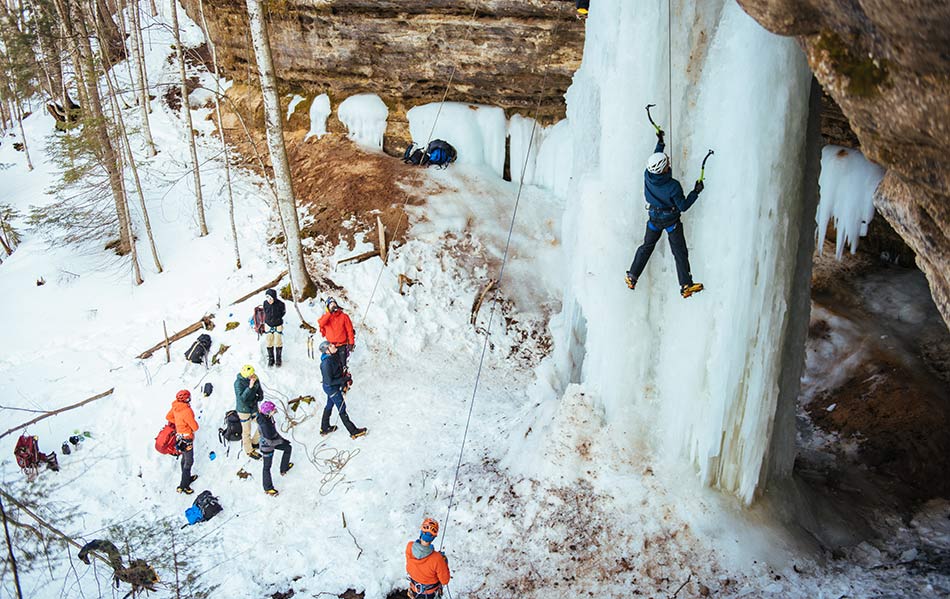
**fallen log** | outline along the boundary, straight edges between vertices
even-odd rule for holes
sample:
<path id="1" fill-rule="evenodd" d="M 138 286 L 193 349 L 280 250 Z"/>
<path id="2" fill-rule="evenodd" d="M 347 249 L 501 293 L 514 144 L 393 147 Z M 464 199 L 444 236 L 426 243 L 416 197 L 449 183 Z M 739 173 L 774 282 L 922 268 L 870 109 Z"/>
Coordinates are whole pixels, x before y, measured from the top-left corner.
<path id="1" fill-rule="evenodd" d="M 54 410 L 45 413 L 25 423 L 12 428 L 1 434 L 0 439 L 11 433 L 29 426 L 44 419 L 69 410 L 77 408 L 112 394 L 114 392 L 114 388 L 111 389 L 86 399 L 80 402 Z"/>
<path id="2" fill-rule="evenodd" d="M 286 269 L 276 278 L 272 281 L 239 298 L 231 303 L 232 306 L 241 303 L 254 295 L 273 287 L 274 287 L 289 273 Z"/>
<path id="3" fill-rule="evenodd" d="M 337 262 L 337 266 L 350 262 L 359 263 L 381 254 L 378 250 L 372 250 L 367 252 L 346 258 Z"/>
<path id="4" fill-rule="evenodd" d="M 152 356 L 154 352 L 201 329 L 210 330 L 214 328 L 213 320 L 213 315 L 206 315 L 200 320 L 194 323 L 161 341 L 147 350 L 135 357 L 138 359 L 146 359 Z"/>
<path id="5" fill-rule="evenodd" d="M 481 306 L 489 292 L 494 288 L 497 282 L 495 279 L 490 279 L 481 290 L 477 296 L 472 306 L 470 322 L 472 325 L 476 325 L 477 316 Z"/>

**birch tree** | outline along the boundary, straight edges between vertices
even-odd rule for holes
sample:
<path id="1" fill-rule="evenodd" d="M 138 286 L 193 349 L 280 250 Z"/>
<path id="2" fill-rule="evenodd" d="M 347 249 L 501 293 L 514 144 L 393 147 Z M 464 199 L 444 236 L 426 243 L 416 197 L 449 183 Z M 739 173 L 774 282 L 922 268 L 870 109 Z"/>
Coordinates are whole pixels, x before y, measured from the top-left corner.
<path id="1" fill-rule="evenodd" d="M 129 30 L 131 38 L 132 51 L 136 67 L 134 70 L 139 96 L 138 104 L 140 105 L 147 156 L 152 157 L 158 153 L 152 136 L 149 117 L 150 111 L 150 97 L 144 57 L 145 53 L 141 30 L 140 8 L 138 0 L 130 0 L 129 5 Z"/>
<path id="2" fill-rule="evenodd" d="M 302 250 L 295 197 L 289 164 L 284 143 L 282 117 L 276 83 L 276 78 L 261 0 L 247 0 L 247 7 L 254 50 L 260 78 L 265 111 L 265 124 L 269 151 L 273 168 L 277 194 L 276 203 L 285 238 L 288 262 L 293 284 L 297 287 L 297 300 L 312 297 L 317 290 L 306 268 Z"/>
<path id="3" fill-rule="evenodd" d="M 181 107 L 182 115 L 187 132 L 195 187 L 196 202 L 200 236 L 208 236 L 208 231 L 205 217 L 198 160 L 190 105 L 188 101 L 187 79 L 183 48 L 181 42 L 177 9 L 177 0 L 170 0 L 172 27 L 176 46 L 181 82 Z"/>
<path id="4" fill-rule="evenodd" d="M 237 270 L 241 268 L 241 262 L 234 213 L 234 207 L 232 183 L 230 171 L 228 146 L 223 125 L 220 98 L 222 92 L 220 84 L 220 77 L 215 45 L 211 38 L 204 12 L 203 0 L 199 0 L 199 14 L 203 33 L 211 54 L 214 73 L 215 89 L 214 97 L 217 126 L 221 142 L 225 170 L 230 224 L 232 233 L 234 250 Z"/>

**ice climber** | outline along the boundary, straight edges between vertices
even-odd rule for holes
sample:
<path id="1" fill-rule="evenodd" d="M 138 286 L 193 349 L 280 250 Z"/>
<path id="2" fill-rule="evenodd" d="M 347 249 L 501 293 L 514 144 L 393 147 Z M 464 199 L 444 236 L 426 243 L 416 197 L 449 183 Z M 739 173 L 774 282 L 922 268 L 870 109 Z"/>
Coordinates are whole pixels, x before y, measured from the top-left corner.
<path id="1" fill-rule="evenodd" d="M 166 416 L 166 420 L 174 423 L 177 433 L 177 447 L 181 457 L 181 480 L 177 489 L 178 493 L 190 494 L 194 492 L 190 484 L 198 478 L 190 472 L 194 462 L 194 434 L 199 428 L 190 404 L 192 394 L 187 390 L 181 390 L 176 394 L 176 398 Z"/>
<path id="2" fill-rule="evenodd" d="M 435 551 L 432 543 L 438 535 L 439 525 L 437 521 L 427 517 L 422 524 L 418 540 L 409 542 L 406 547 L 406 570 L 410 580 L 408 596 L 412 599 L 421 598 L 437 598 L 442 596 L 443 586 L 448 584 L 450 580 L 450 573 L 447 559 L 442 552 Z"/>
<path id="3" fill-rule="evenodd" d="M 242 449 L 251 458 L 256 460 L 262 457 L 256 450 L 259 439 L 259 430 L 251 436 L 252 424 L 258 413 L 258 405 L 263 399 L 263 391 L 254 369 L 251 365 L 245 365 L 238 374 L 234 383 L 234 389 L 236 397 L 236 411 L 240 420 L 242 429 Z"/>
<path id="4" fill-rule="evenodd" d="M 323 389 L 327 396 L 327 402 L 322 417 L 320 434 L 326 435 L 337 430 L 337 426 L 331 426 L 329 422 L 333 406 L 337 407 L 341 421 L 353 439 L 366 435 L 367 429 L 356 427 L 349 418 L 346 409 L 344 394 L 352 383 L 352 379 L 343 366 L 336 346 L 327 340 L 320 344 L 321 360 L 321 369 Z"/>
<path id="5" fill-rule="evenodd" d="M 354 330 L 351 319 L 339 306 L 336 300 L 331 297 L 326 299 L 326 311 L 317 322 L 322 336 L 337 347 L 343 367 L 346 368 L 349 356 L 355 348 L 355 339 Z"/>
<path id="6" fill-rule="evenodd" d="M 702 181 L 697 181 L 693 190 L 685 197 L 680 183 L 672 177 L 670 158 L 663 151 L 665 147 L 663 130 L 658 129 L 657 134 L 658 141 L 653 154 L 649 157 L 644 175 L 644 190 L 649 213 L 643 244 L 638 248 L 633 261 L 626 275 L 626 282 L 629 289 L 634 289 L 639 278 L 664 230 L 667 232 L 669 243 L 674 257 L 681 293 L 684 298 L 703 290 L 703 284 L 693 282 L 688 259 L 688 253 L 683 226 L 680 216 L 696 202 L 704 187 Z"/>
<path id="7" fill-rule="evenodd" d="M 577 17 L 581 19 L 588 17 L 589 10 L 590 0 L 576 0 L 576 7 Z"/>
<path id="8" fill-rule="evenodd" d="M 268 366 L 275 366 L 280 367 L 282 363 L 283 329 L 283 319 L 286 310 L 284 302 L 278 299 L 276 290 L 268 289 L 265 293 L 266 298 L 262 306 L 265 316 L 266 343 L 268 356 Z"/>
<path id="9" fill-rule="evenodd" d="M 274 489 L 271 474 L 271 467 L 275 450 L 280 450 L 282 454 L 279 469 L 281 476 L 285 475 L 294 465 L 290 460 L 292 448 L 290 442 L 279 434 L 273 415 L 276 411 L 276 405 L 269 401 L 265 401 L 261 404 L 257 418 L 257 422 L 260 435 L 260 449 L 263 456 L 263 466 L 262 477 L 264 492 L 269 495 L 274 496 L 278 495 L 278 491 Z"/>

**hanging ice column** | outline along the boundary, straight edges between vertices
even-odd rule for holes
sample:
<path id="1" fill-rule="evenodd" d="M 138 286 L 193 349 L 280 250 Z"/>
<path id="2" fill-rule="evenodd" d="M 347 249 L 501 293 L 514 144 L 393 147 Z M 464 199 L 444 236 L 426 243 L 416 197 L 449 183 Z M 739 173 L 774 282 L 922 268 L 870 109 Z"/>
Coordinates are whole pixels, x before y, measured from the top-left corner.
<path id="1" fill-rule="evenodd" d="M 645 444 L 667 459 L 692 463 L 703 481 L 751 502 L 767 471 L 789 320 L 786 313 L 802 236 L 813 236 L 813 215 L 803 223 L 802 186 L 810 71 L 796 43 L 767 33 L 733 2 L 672 3 L 672 122 L 669 114 L 667 1 L 600 0 L 588 21 L 584 60 L 566 97 L 574 151 L 574 183 L 564 221 L 565 256 L 570 259 L 570 282 L 556 329 L 554 388 L 560 392 L 577 376 L 578 354 L 584 355 L 579 383 L 613 437 L 632 452 Z M 667 241 L 662 239 L 634 292 L 627 289 L 622 279 L 644 234 L 643 166 L 656 141 L 643 109 L 648 102 L 658 104 L 653 114 L 668 132 L 675 175 L 689 192 L 699 173 L 700 162 L 709 146 L 717 151 L 707 167 L 706 191 L 683 219 L 694 278 L 706 285 L 706 291 L 687 300 L 681 299 Z M 586 321 L 586 339 L 578 342 L 574 324 Z"/>

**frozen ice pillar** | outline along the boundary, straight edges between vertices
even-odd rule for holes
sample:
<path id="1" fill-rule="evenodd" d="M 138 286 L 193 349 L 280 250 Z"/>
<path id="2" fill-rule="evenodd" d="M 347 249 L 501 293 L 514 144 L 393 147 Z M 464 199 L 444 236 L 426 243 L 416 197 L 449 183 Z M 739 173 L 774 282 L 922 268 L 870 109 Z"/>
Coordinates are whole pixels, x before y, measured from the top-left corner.
<path id="1" fill-rule="evenodd" d="M 631 450 L 646 445 L 667 461 L 690 463 L 702 481 L 751 502 L 772 469 L 789 470 L 794 448 L 792 412 L 800 369 L 814 224 L 814 205 L 805 201 L 806 130 L 811 73 L 796 42 L 767 33 L 732 1 L 672 2 L 672 64 L 668 63 L 667 1 L 600 0 L 588 19 L 584 57 L 567 97 L 575 163 L 562 234 L 571 277 L 560 317 L 554 321 L 556 344 L 553 360 L 563 392 L 583 354 L 580 383 L 614 439 Z M 643 108 L 655 102 L 654 118 L 665 128 L 675 175 L 689 192 L 699 174 L 699 164 L 708 147 L 716 152 L 707 165 L 705 192 L 683 219 L 694 279 L 706 285 L 704 293 L 682 300 L 666 239 L 661 239 L 634 292 L 627 289 L 622 279 L 644 234 L 643 168 L 656 140 Z M 569 322 L 586 322 L 586 334 L 580 342 Z"/>

